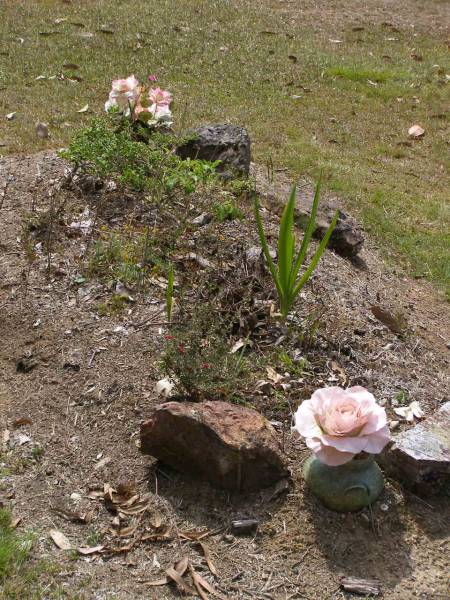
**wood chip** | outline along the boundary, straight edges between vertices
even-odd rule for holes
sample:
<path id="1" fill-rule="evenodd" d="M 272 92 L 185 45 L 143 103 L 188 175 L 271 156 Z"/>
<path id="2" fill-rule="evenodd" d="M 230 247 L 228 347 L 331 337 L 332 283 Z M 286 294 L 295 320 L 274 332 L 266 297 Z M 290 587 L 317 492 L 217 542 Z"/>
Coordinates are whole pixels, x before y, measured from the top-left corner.
<path id="1" fill-rule="evenodd" d="M 216 568 L 210 557 L 208 548 L 207 547 L 205 543 L 200 541 L 199 544 L 201 548 L 205 558 L 205 560 L 211 573 L 215 576 L 217 577 L 218 573 Z"/>
<path id="2" fill-rule="evenodd" d="M 370 595 L 379 596 L 381 592 L 380 587 L 380 582 L 377 580 L 361 579 L 349 577 L 343 577 L 340 582 L 341 588 L 345 591 L 355 593 L 361 595 Z"/>

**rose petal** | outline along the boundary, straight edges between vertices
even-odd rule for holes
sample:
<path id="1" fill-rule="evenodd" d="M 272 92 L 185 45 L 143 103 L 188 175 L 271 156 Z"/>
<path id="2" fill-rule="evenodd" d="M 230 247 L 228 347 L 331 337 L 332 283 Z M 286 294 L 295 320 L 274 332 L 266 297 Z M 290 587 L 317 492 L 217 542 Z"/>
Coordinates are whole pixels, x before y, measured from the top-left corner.
<path id="1" fill-rule="evenodd" d="M 302 402 L 302 403 L 295 414 L 295 429 L 305 438 L 321 436 L 322 432 L 316 421 L 314 411 L 310 400 Z"/>
<path id="2" fill-rule="evenodd" d="M 387 425 L 375 433 L 371 435 L 366 437 L 366 445 L 364 451 L 371 454 L 377 454 L 381 452 L 391 439 L 389 429 Z"/>
<path id="3" fill-rule="evenodd" d="M 339 437 L 327 435 L 322 435 L 321 440 L 322 444 L 328 447 L 332 447 L 341 452 L 348 452 L 356 454 L 364 450 L 367 444 L 367 439 L 359 437 Z"/>
<path id="4" fill-rule="evenodd" d="M 353 453 L 341 452 L 332 447 L 323 446 L 319 451 L 315 452 L 317 458 L 323 463 L 330 466 L 338 466 L 346 463 L 353 459 L 354 455 Z"/>

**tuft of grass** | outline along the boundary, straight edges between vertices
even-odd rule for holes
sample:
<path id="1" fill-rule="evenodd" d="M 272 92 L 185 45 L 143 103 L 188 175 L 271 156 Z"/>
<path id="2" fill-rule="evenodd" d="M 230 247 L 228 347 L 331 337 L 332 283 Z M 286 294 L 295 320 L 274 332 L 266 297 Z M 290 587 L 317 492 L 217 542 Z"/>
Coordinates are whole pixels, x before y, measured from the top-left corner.
<path id="1" fill-rule="evenodd" d="M 101 233 L 101 237 L 95 243 L 91 251 L 87 271 L 89 277 L 97 277 L 104 280 L 121 281 L 124 285 L 132 286 L 143 283 L 149 274 L 155 274 L 164 269 L 165 265 L 154 246 L 154 242 L 148 231 L 125 227 L 121 233 L 106 230 Z"/>
<path id="2" fill-rule="evenodd" d="M 444 287 L 449 283 L 448 233 L 449 228 L 447 134 L 445 67 L 449 54 L 440 28 L 424 27 L 419 14 L 413 27 L 398 25 L 394 34 L 368 16 L 376 0 L 367 0 L 367 10 L 358 16 L 359 31 L 353 31 L 354 23 L 322 9 L 320 3 L 300 15 L 292 2 L 280 11 L 272 0 L 184 1 L 182 15 L 178 3 L 167 0 L 151 3 L 123 0 L 119 3 L 106 0 L 62 4 L 58 1 L 3 0 L 0 24 L 0 115 L 18 112 L 12 122 L 0 117 L 0 153 L 29 152 L 68 145 L 76 128 L 85 125 L 90 113 L 101 115 L 112 79 L 133 73 L 143 81 L 150 71 L 156 73 L 162 85 L 175 93 L 175 125 L 180 131 L 202 123 L 230 121 L 247 126 L 253 140 L 253 161 L 264 163 L 273 158 L 274 168 L 287 166 L 292 174 L 313 177 L 324 168 L 324 189 L 337 189 L 378 242 L 388 258 Z M 37 119 L 49 124 L 51 139 L 41 141 L 33 131 Z M 407 131 L 416 122 L 427 130 L 423 140 L 409 140 Z M 379 156 L 380 144 L 406 151 L 407 157 Z M 392 8 L 392 19 L 401 24 L 409 3 L 399 3 Z M 372 201 L 378 193 L 384 197 L 382 209 Z M 114 34 L 103 34 L 99 29 L 105 22 Z M 89 113 L 77 113 L 78 109 L 88 103 Z M 424 60 L 411 59 L 411 48 Z M 55 25 L 55 15 L 68 19 Z M 68 78 L 74 75 L 82 79 L 79 83 Z M 329 42 L 339 36 L 340 45 Z M 63 65 L 76 64 L 77 70 Z"/>
<path id="3" fill-rule="evenodd" d="M 403 73 L 397 73 L 393 71 L 369 69 L 362 67 L 340 65 L 328 68 L 325 70 L 325 74 L 332 77 L 339 77 L 349 81 L 360 82 L 365 82 L 370 81 L 378 83 L 385 83 L 390 80 L 403 79 L 408 75 Z"/>
<path id="4" fill-rule="evenodd" d="M 11 526 L 11 514 L 6 510 L 0 507 L 0 583 L 4 582 L 7 578 L 21 567 L 28 556 L 33 544 L 33 535 L 19 535 Z"/>

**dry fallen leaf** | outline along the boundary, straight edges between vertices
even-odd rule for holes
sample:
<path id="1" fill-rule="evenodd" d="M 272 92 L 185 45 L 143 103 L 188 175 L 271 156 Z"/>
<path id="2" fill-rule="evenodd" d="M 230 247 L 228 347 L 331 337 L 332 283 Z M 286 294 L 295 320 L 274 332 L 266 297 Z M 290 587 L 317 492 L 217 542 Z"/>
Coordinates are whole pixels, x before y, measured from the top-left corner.
<path id="1" fill-rule="evenodd" d="M 10 121 L 14 119 L 17 113 L 16 112 L 12 112 L 6 115 L 6 119 Z"/>
<path id="2" fill-rule="evenodd" d="M 13 422 L 13 427 L 16 428 L 26 425 L 30 425 L 32 424 L 32 420 L 30 418 L 26 417 L 22 417 L 17 419 Z"/>
<path id="3" fill-rule="evenodd" d="M 371 305 L 371 311 L 375 318 L 378 320 L 391 330 L 393 333 L 400 334 L 404 333 L 406 328 L 406 322 L 404 318 L 401 314 L 395 315 L 380 306 L 375 305 Z"/>
<path id="4" fill-rule="evenodd" d="M 88 111 L 89 109 L 89 104 L 86 104 L 86 105 L 82 107 L 82 108 L 77 111 L 79 113 L 84 113 Z"/>
<path id="5" fill-rule="evenodd" d="M 182 575 L 177 571 L 175 567 L 169 567 L 166 571 L 166 575 L 172 580 L 173 580 L 181 591 L 188 594 L 196 595 L 196 591 L 188 584 L 183 580 Z M 187 564 L 189 560 L 186 556 Z"/>
<path id="6" fill-rule="evenodd" d="M 91 547 L 83 547 L 77 548 L 77 550 L 80 554 L 84 555 L 88 555 L 92 554 L 97 553 L 104 549 L 104 545 L 97 545 L 99 546 Z"/>
<path id="7" fill-rule="evenodd" d="M 205 559 L 205 560 L 212 575 L 217 576 L 218 574 L 217 570 L 215 566 L 210 557 L 208 549 L 205 543 L 200 541 L 199 544 L 203 552 Z"/>
<path id="8" fill-rule="evenodd" d="M 409 136 L 413 138 L 420 138 L 424 136 L 425 135 L 425 131 L 421 126 L 416 124 L 409 128 L 408 133 Z"/>
<path id="9" fill-rule="evenodd" d="M 276 384 L 281 383 L 279 382 L 283 381 L 284 377 L 276 372 L 271 366 L 267 366 L 266 369 L 267 375 L 270 381 L 271 381 Z"/>
<path id="10" fill-rule="evenodd" d="M 13 518 L 11 521 L 10 526 L 12 529 L 16 529 L 22 520 L 21 516 L 16 518 Z"/>
<path id="11" fill-rule="evenodd" d="M 230 351 L 230 354 L 236 353 L 239 349 L 243 348 L 246 344 L 246 342 L 245 340 L 241 338 L 236 342 L 233 345 Z"/>
<path id="12" fill-rule="evenodd" d="M 102 459 L 94 466 L 94 470 L 96 471 L 103 468 L 111 462 L 112 458 L 108 456 L 107 456 Z"/>
<path id="13" fill-rule="evenodd" d="M 216 590 L 198 573 L 191 566 L 190 569 L 191 575 L 197 590 L 202 599 L 203 600 L 208 600 L 208 598 L 202 589 L 202 588 L 207 591 L 211 594 L 217 597 L 221 600 L 226 600 L 226 597 Z"/>
<path id="14" fill-rule="evenodd" d="M 410 423 L 414 422 L 414 418 L 421 419 L 425 417 L 425 415 L 422 409 L 417 401 L 414 401 L 408 405 L 404 407 L 394 408 L 394 412 L 399 416 L 406 420 L 406 421 Z"/>
<path id="15" fill-rule="evenodd" d="M 50 532 L 50 536 L 57 547 L 63 550 L 69 550 L 73 547 L 72 546 L 70 542 L 66 536 L 61 532 L 57 530 L 51 530 Z"/>

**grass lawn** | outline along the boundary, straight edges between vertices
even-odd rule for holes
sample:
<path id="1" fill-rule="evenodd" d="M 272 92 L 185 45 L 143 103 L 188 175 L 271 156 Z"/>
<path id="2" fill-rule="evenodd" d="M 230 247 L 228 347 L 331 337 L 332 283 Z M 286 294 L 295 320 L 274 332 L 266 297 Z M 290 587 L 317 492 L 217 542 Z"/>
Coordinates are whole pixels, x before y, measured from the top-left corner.
<path id="1" fill-rule="evenodd" d="M 254 160 L 289 168 L 293 176 L 316 176 L 321 167 L 326 172 L 328 189 L 341 195 L 384 249 L 385 255 L 406 266 L 413 275 L 426 277 L 445 288 L 450 281 L 448 177 L 448 118 L 443 110 L 448 96 L 448 49 L 436 18 L 436 28 L 419 21 L 414 28 L 403 19 L 418 5 L 412 0 L 405 0 L 398 10 L 404 17 L 387 22 L 371 16 L 370 7 L 379 3 L 368 0 L 365 13 L 355 11 L 352 18 L 339 18 L 341 8 L 352 3 L 317 1 L 318 10 L 299 15 L 298 3 L 237 0 L 195 0 L 146 2 L 135 0 L 85 0 L 66 2 L 51 0 L 0 0 L 0 153 L 31 152 L 66 145 L 74 130 L 94 114 L 102 111 L 112 79 L 134 73 L 139 79 L 156 72 L 161 85 L 175 92 L 175 114 L 179 128 L 210 121 L 228 121 L 244 124 L 252 133 Z M 37 120 L 48 123 L 52 139 L 43 141 L 34 134 Z M 427 131 L 423 139 L 410 140 L 407 129 L 417 123 Z M 427 7 L 443 6 L 438 0 L 429 0 Z M 89 103 L 88 112 L 76 112 Z M 12 121 L 5 117 L 15 111 Z"/>

